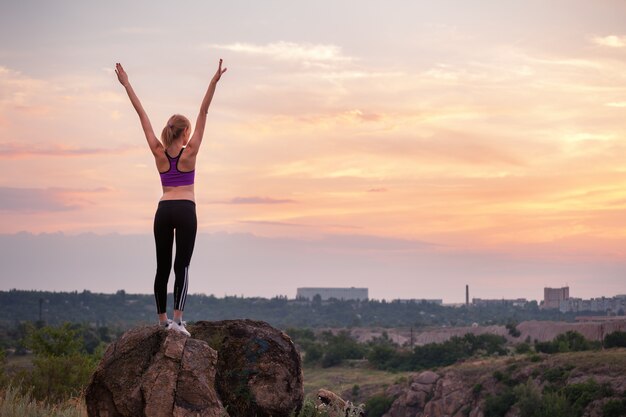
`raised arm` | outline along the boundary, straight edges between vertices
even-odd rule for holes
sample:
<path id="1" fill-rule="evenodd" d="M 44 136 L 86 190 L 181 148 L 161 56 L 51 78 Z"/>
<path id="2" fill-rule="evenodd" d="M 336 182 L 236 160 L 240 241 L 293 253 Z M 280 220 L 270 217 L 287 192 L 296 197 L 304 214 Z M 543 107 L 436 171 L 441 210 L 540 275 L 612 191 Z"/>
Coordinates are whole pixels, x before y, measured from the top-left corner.
<path id="1" fill-rule="evenodd" d="M 149 146 L 153 154 L 162 153 L 163 149 L 161 142 L 159 141 L 154 133 L 151 123 L 145 111 L 142 106 L 140 101 L 129 82 L 127 74 L 120 63 L 117 63 L 115 71 L 119 81 L 124 87 L 134 108 L 137 112 L 146 138 Z"/>
<path id="2" fill-rule="evenodd" d="M 208 110 L 212 100 L 217 84 L 220 79 L 222 74 L 226 72 L 227 68 L 222 69 L 222 60 L 220 58 L 218 68 L 209 85 L 206 93 L 203 99 L 198 116 L 196 120 L 196 125 L 193 133 L 187 145 L 187 149 L 193 154 L 197 153 L 201 144 L 204 132 Z"/>

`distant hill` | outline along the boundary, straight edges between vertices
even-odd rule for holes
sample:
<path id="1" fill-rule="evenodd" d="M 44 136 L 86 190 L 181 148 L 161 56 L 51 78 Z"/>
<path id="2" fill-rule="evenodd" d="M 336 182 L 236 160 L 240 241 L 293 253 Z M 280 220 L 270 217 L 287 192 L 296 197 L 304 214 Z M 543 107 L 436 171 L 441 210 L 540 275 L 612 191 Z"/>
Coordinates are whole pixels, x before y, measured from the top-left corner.
<path id="1" fill-rule="evenodd" d="M 433 327 L 447 327 L 470 326 L 474 323 L 482 325 L 501 325 L 531 320 L 574 321 L 574 313 L 563 314 L 556 310 L 541 311 L 534 301 L 524 307 L 504 306 L 476 307 L 448 307 L 416 302 L 405 303 L 374 300 L 364 301 L 345 301 L 337 300 L 312 302 L 288 299 L 284 297 L 270 298 L 216 297 L 190 293 L 187 300 L 185 316 L 187 321 L 249 318 L 265 321 L 278 328 L 299 327 L 400 327 L 422 329 Z M 155 319 L 155 302 L 152 294 L 130 294 L 120 291 L 114 294 L 100 294 L 87 291 L 77 292 L 51 292 L 13 290 L 0 292 L 0 325 L 6 326 L 22 321 L 41 321 L 53 325 L 68 322 L 86 323 L 98 327 L 128 328 L 141 323 L 152 323 Z"/>

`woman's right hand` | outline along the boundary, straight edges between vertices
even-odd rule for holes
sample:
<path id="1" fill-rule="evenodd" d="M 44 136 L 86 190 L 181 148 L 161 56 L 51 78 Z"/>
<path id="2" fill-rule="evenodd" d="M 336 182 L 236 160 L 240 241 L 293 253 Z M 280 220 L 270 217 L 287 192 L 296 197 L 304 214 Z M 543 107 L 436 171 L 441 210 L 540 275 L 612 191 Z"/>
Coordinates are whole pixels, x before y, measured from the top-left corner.
<path id="1" fill-rule="evenodd" d="M 125 87 L 129 85 L 128 76 L 127 74 L 120 63 L 116 63 L 116 67 L 115 71 L 117 76 L 120 83 Z"/>

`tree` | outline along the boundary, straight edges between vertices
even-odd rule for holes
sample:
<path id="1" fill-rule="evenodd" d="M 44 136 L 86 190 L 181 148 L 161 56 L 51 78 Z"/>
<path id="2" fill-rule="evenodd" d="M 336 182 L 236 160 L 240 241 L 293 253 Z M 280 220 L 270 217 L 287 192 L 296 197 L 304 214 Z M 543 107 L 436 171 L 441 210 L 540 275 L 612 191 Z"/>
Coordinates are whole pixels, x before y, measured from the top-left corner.
<path id="1" fill-rule="evenodd" d="M 102 348 L 96 349 L 96 353 L 90 355 L 86 352 L 84 340 L 81 336 L 79 330 L 67 323 L 58 327 L 45 326 L 39 329 L 31 327 L 24 344 L 34 353 L 33 369 L 25 378 L 27 383 L 32 389 L 33 396 L 38 399 L 53 402 L 62 401 L 70 397 L 79 395 L 80 391 L 87 383 L 102 353 Z"/>

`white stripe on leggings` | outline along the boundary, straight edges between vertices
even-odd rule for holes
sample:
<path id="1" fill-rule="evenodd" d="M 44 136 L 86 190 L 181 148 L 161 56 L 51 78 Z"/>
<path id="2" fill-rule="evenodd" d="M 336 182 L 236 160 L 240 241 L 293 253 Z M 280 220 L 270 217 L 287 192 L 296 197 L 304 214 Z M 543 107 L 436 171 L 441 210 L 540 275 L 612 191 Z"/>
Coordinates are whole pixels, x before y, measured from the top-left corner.
<path id="1" fill-rule="evenodd" d="M 179 310 L 184 311 L 184 307 L 186 300 L 188 285 L 188 267 L 189 266 L 185 267 L 185 272 L 184 285 L 183 285 L 181 297 L 179 303 Z"/>

